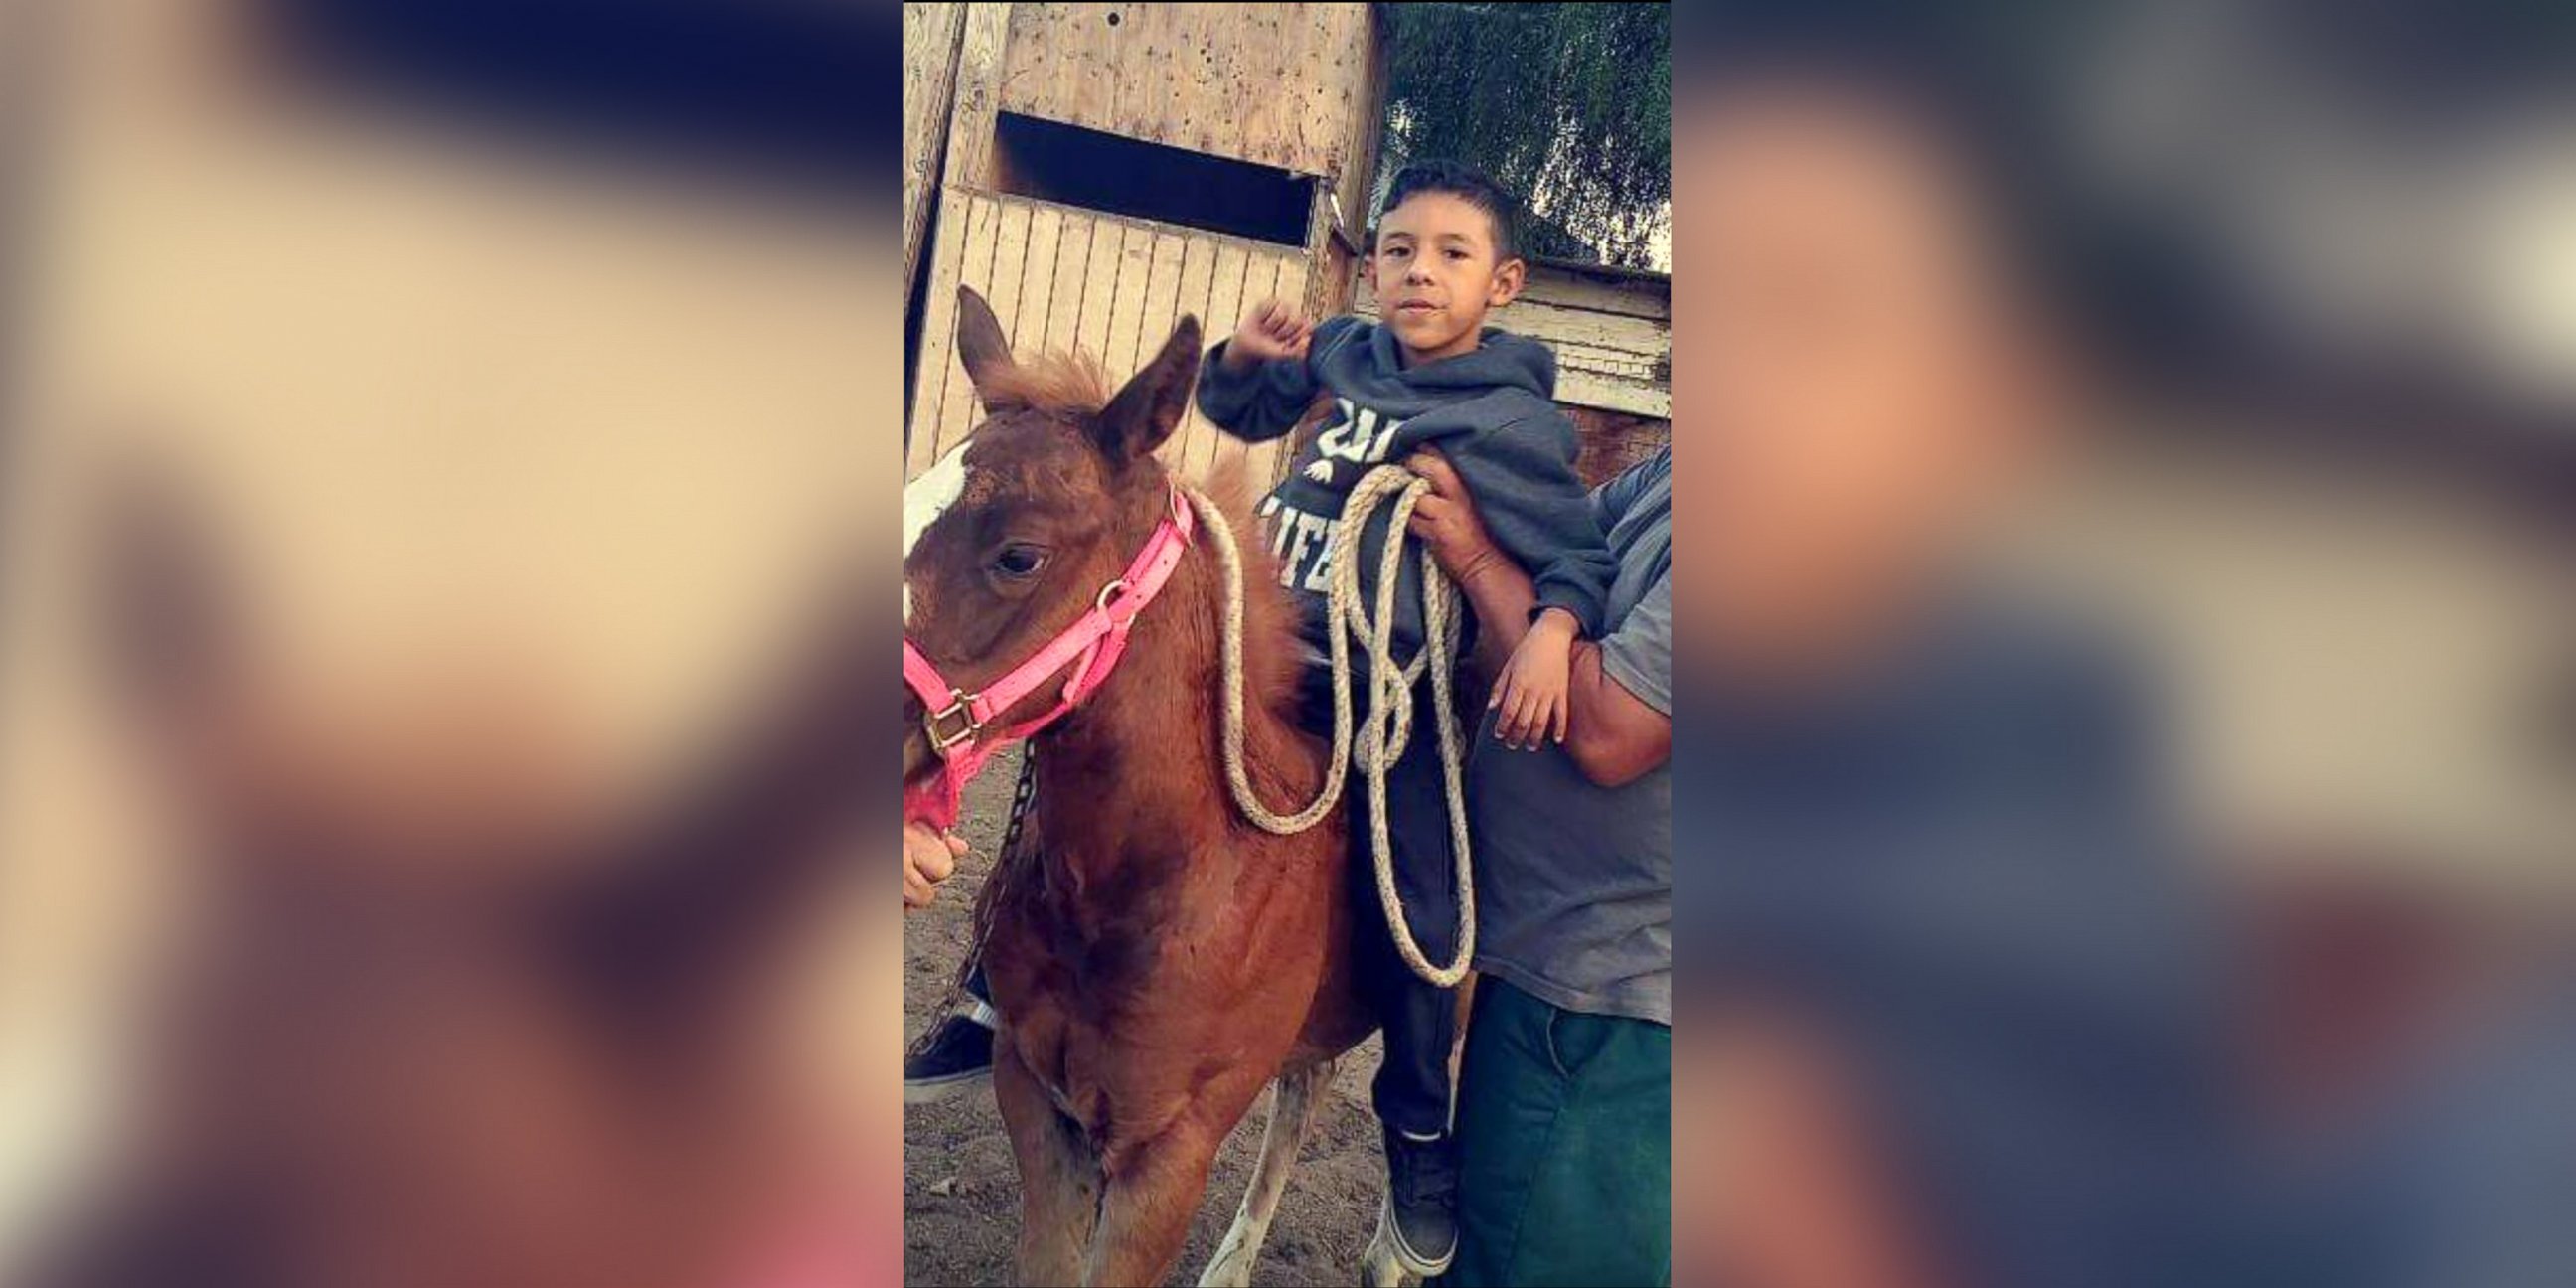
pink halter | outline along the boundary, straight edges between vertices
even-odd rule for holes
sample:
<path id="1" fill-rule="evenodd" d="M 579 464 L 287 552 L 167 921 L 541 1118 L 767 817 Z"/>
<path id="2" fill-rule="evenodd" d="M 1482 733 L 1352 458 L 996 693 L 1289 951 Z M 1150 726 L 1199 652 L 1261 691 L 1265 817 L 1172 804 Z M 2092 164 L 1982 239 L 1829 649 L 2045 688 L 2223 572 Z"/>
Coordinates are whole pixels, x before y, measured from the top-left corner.
<path id="1" fill-rule="evenodd" d="M 1005 745 L 1028 738 L 1070 712 L 1104 683 L 1123 655 L 1134 620 L 1165 586 L 1193 538 L 1194 513 L 1178 486 L 1168 485 L 1169 509 L 1123 574 L 1100 589 L 1092 608 L 1039 650 L 977 693 L 953 686 L 907 636 L 904 646 L 904 681 L 924 703 L 923 729 L 942 764 L 930 781 L 906 790 L 905 819 L 947 829 L 955 824 L 964 788 Z M 1056 705 L 1042 715 L 986 735 L 994 721 L 1070 665 L 1073 669 Z"/>

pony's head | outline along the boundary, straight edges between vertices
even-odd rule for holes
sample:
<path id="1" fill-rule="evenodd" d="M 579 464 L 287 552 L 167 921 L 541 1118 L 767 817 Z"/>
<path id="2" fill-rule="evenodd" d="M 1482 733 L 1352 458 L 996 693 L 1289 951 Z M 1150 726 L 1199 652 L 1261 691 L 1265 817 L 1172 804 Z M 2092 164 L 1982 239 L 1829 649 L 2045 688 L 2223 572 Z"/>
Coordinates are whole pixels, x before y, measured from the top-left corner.
<path id="1" fill-rule="evenodd" d="M 957 347 L 986 416 L 967 439 L 905 488 L 905 635 L 954 685 L 972 692 L 1031 655 L 1089 610 L 1166 513 L 1168 474 L 1153 454 L 1183 418 L 1201 354 L 1198 319 L 1184 316 L 1152 360 L 1112 396 L 1097 366 L 1076 355 L 1048 355 L 1018 363 L 993 312 L 973 290 L 960 288 Z M 915 702 L 905 756 L 907 783 L 932 760 Z M 1055 699 L 1050 686 L 1000 716 L 1006 722 L 1034 717 Z"/>

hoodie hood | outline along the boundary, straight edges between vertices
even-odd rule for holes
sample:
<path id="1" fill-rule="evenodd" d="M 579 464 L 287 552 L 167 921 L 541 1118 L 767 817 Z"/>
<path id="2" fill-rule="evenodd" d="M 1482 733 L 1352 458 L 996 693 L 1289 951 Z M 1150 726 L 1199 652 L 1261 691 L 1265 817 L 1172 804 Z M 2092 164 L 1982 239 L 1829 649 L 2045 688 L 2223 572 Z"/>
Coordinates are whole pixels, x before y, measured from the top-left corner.
<path id="1" fill-rule="evenodd" d="M 1422 389 L 1490 391 L 1505 388 L 1522 390 L 1544 400 L 1552 400 L 1556 374 L 1555 352 L 1538 341 L 1490 326 L 1481 330 L 1479 347 L 1469 352 L 1405 369 L 1399 343 L 1391 328 L 1381 325 L 1369 328 L 1369 353 L 1379 375 Z"/>

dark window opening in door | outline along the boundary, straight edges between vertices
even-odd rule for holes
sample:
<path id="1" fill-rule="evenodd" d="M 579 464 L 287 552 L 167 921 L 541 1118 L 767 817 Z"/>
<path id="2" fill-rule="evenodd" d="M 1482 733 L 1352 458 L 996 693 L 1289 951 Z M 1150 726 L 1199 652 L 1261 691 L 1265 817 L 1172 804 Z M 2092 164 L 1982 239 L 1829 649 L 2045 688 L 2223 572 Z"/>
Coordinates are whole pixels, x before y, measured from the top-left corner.
<path id="1" fill-rule="evenodd" d="M 1005 193 L 1289 246 L 1305 245 L 1317 182 L 1312 176 L 1017 114 L 999 113 L 995 124 L 995 188 Z"/>

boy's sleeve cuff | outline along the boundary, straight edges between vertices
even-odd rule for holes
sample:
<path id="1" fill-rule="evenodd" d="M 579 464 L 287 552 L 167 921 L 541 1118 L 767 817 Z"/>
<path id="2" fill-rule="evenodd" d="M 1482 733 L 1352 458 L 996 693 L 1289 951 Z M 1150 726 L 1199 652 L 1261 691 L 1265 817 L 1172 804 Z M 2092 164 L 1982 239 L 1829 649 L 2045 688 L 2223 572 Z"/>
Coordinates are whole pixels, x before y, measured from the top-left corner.
<path id="1" fill-rule="evenodd" d="M 1582 638 L 1597 639 L 1602 629 L 1601 610 L 1598 602 L 1559 582 L 1548 582 L 1537 587 L 1537 601 L 1531 610 L 1531 619 L 1534 623 L 1539 614 L 1551 607 L 1561 609 L 1575 618 Z"/>
<path id="2" fill-rule="evenodd" d="M 1218 342 L 1203 358 L 1197 384 L 1196 400 L 1201 411 L 1210 421 L 1229 427 L 1238 421 L 1251 402 L 1257 370 L 1239 374 L 1228 371 L 1223 364 L 1230 340 Z"/>

